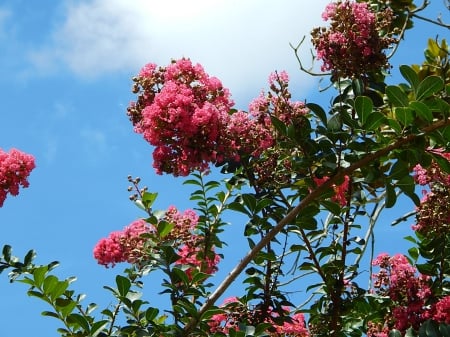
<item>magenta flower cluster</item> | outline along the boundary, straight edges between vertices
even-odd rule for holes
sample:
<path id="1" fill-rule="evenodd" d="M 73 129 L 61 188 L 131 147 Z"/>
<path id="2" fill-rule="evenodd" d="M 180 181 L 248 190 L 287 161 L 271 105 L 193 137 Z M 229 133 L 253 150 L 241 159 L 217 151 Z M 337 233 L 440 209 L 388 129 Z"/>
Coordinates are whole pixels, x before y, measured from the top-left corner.
<path id="1" fill-rule="evenodd" d="M 275 144 L 275 135 L 270 116 L 274 115 L 282 121 L 290 122 L 299 114 L 304 115 L 306 110 L 303 103 L 291 102 L 287 87 L 288 77 L 287 72 L 275 73 L 270 76 L 269 83 L 274 88 L 279 84 L 278 92 L 280 97 L 276 95 L 267 96 L 262 93 L 250 106 L 250 112 L 230 110 L 233 105 L 229 92 L 217 78 L 209 76 L 199 64 L 194 65 L 188 58 L 174 61 L 166 67 L 158 67 L 154 64 L 149 64 L 142 68 L 135 80 L 134 93 L 138 94 L 138 100 L 129 105 L 128 114 L 136 132 L 141 133 L 148 142 L 155 147 L 153 154 L 154 166 L 158 174 L 167 173 L 177 176 L 185 176 L 196 170 L 207 171 L 210 163 L 219 164 L 229 161 L 240 162 L 242 155 L 256 157 Z"/>
<path id="2" fill-rule="evenodd" d="M 370 72 L 378 72 L 389 67 L 386 55 L 382 52 L 394 42 L 392 38 L 385 36 L 380 36 L 380 32 L 388 28 L 392 20 L 392 12 L 387 10 L 376 13 L 371 10 L 367 2 L 357 2 L 347 0 L 330 3 L 321 16 L 326 21 L 330 21 L 330 26 L 326 28 L 317 28 L 312 31 L 312 41 L 317 53 L 317 58 L 323 61 L 322 71 L 331 71 L 339 77 L 352 77 L 364 75 Z"/>
<path id="3" fill-rule="evenodd" d="M 148 64 L 140 71 L 139 76 L 135 78 L 136 86 L 135 92 L 142 90 L 137 102 L 130 105 L 128 112 L 137 133 L 141 133 L 148 142 L 156 148 L 153 153 L 154 167 L 158 174 L 169 173 L 178 176 L 186 176 L 193 170 L 206 171 L 209 162 L 215 162 L 220 140 L 220 132 L 226 124 L 228 113 L 233 104 L 228 91 L 217 78 L 208 76 L 200 64 L 195 65 L 188 59 L 184 58 L 173 62 L 166 67 L 158 67 L 154 64 Z"/>
<path id="4" fill-rule="evenodd" d="M 141 219 L 135 221 L 120 231 L 115 231 L 109 234 L 109 236 L 100 240 L 95 246 L 93 251 L 94 257 L 101 265 L 114 267 L 116 263 L 126 262 L 137 265 L 151 260 L 153 255 L 158 254 L 158 246 L 164 244 L 169 244 L 177 249 L 177 253 L 179 258 L 174 265 L 180 265 L 187 266 L 186 272 L 189 276 L 194 268 L 208 274 L 214 273 L 220 260 L 219 255 L 215 254 L 214 247 L 208 247 L 207 252 L 205 257 L 204 238 L 200 235 L 194 234 L 198 220 L 198 216 L 193 210 L 187 210 L 181 213 L 173 206 L 170 206 L 162 220 L 161 221 L 172 224 L 172 229 L 166 236 L 160 237 L 157 232 L 157 227 L 148 223 Z"/>
<path id="5" fill-rule="evenodd" d="M 35 162 L 33 156 L 22 152 L 16 149 L 12 149 L 8 152 L 5 152 L 0 148 L 0 207 L 2 207 L 8 193 L 14 196 L 18 195 L 20 186 L 25 188 L 29 186 L 28 178 L 31 172 L 35 167 Z"/>
<path id="6" fill-rule="evenodd" d="M 372 264 L 380 268 L 378 273 L 373 274 L 374 282 L 374 290 L 378 295 L 387 296 L 390 298 L 393 304 L 392 309 L 392 316 L 386 317 L 386 322 L 379 326 L 380 330 L 376 331 L 374 323 L 368 325 L 373 329 L 368 332 L 368 336 L 387 337 L 389 328 L 394 328 L 399 330 L 404 334 L 407 329 L 411 327 L 417 331 L 422 323 L 428 319 L 432 319 L 439 323 L 446 323 L 450 322 L 450 296 L 444 297 L 432 303 L 434 297 L 430 286 L 431 280 L 430 276 L 418 274 L 417 269 L 411 265 L 406 257 L 400 253 L 393 256 L 383 253 L 373 260 Z"/>
<path id="7" fill-rule="evenodd" d="M 429 187 L 423 190 L 423 197 L 420 204 L 417 208 L 417 223 L 411 228 L 426 236 L 439 236 L 448 234 L 450 231 L 450 210 L 448 206 L 450 202 L 450 175 L 442 170 L 436 162 L 433 162 L 428 168 L 424 168 L 419 164 L 413 168 L 415 181 L 420 185 Z M 428 149 L 427 151 L 450 161 L 450 153 L 447 153 L 440 149 Z"/>

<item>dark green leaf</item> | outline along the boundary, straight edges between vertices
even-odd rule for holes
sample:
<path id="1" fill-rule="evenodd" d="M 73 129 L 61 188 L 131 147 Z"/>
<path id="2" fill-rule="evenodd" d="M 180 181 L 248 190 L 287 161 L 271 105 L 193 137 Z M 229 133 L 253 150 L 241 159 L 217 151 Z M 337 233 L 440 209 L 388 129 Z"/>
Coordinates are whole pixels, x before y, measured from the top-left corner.
<path id="1" fill-rule="evenodd" d="M 145 314 L 146 320 L 149 321 L 149 322 L 154 320 L 157 316 L 159 312 L 160 311 L 156 308 L 150 307 L 146 310 Z"/>
<path id="2" fill-rule="evenodd" d="M 389 331 L 389 335 L 387 336 L 392 337 L 402 337 L 402 335 L 400 331 L 396 329 L 391 329 L 393 330 Z"/>
<path id="3" fill-rule="evenodd" d="M 386 89 L 386 94 L 389 100 L 393 106 L 400 107 L 406 107 L 409 105 L 409 101 L 407 96 L 403 90 L 400 87 L 396 86 L 387 86 Z"/>
<path id="4" fill-rule="evenodd" d="M 3 256 L 2 256 L 5 261 L 9 263 L 11 259 L 11 257 L 12 247 L 9 245 L 4 245 L 2 252 Z"/>
<path id="5" fill-rule="evenodd" d="M 116 278 L 117 289 L 119 293 L 119 295 L 125 297 L 128 293 L 131 287 L 131 281 L 126 277 L 119 275 L 117 275 Z"/>
<path id="6" fill-rule="evenodd" d="M 318 117 L 323 124 L 323 125 L 327 125 L 327 119 L 325 111 L 322 108 L 322 107 L 314 103 L 309 103 L 305 105 L 308 108 Z"/>
<path id="7" fill-rule="evenodd" d="M 271 120 L 272 124 L 275 128 L 277 132 L 278 132 L 282 135 L 287 135 L 287 127 L 282 121 L 277 118 L 273 116 L 271 116 Z"/>
<path id="8" fill-rule="evenodd" d="M 415 93 L 418 86 L 420 80 L 418 75 L 410 66 L 406 65 L 401 65 L 400 67 L 400 71 L 402 75 L 408 82 L 411 86 Z"/>
<path id="9" fill-rule="evenodd" d="M 404 126 L 408 126 L 411 125 L 414 120 L 414 112 L 411 108 L 407 107 L 397 107 L 394 109 L 394 113 L 397 120 L 400 124 Z"/>
<path id="10" fill-rule="evenodd" d="M 354 106 L 355 110 L 360 120 L 362 125 L 363 125 L 367 122 L 368 118 L 373 111 L 373 104 L 371 99 L 365 96 L 359 96 L 355 98 Z"/>
<path id="11" fill-rule="evenodd" d="M 420 118 L 429 122 L 433 122 L 433 114 L 431 110 L 425 103 L 417 101 L 413 101 L 412 103 L 411 101 L 409 107 L 415 111 L 417 116 Z"/>
<path id="12" fill-rule="evenodd" d="M 384 115 L 381 113 L 377 111 L 373 111 L 368 117 L 366 122 L 364 126 L 367 130 L 371 130 L 373 131 L 380 127 L 381 125 L 385 123 L 386 119 Z"/>
<path id="13" fill-rule="evenodd" d="M 59 315 L 57 313 L 49 311 L 44 311 L 41 313 L 43 316 L 52 317 L 59 319 Z"/>
<path id="14" fill-rule="evenodd" d="M 444 88 L 444 82 L 441 77 L 436 76 L 432 75 L 434 76 L 429 76 L 424 79 L 418 86 L 417 89 L 416 98 L 419 102 L 420 101 L 431 96 Z"/>
<path id="15" fill-rule="evenodd" d="M 85 317 L 79 314 L 73 313 L 68 316 L 68 321 L 71 323 L 76 324 L 82 329 L 86 332 L 89 333 L 90 331 L 90 327 L 89 323 Z"/>
<path id="16" fill-rule="evenodd" d="M 385 204 L 386 208 L 390 208 L 394 206 L 396 202 L 397 198 L 396 191 L 395 193 L 395 188 L 389 183 L 387 183 L 386 186 L 386 191 Z"/>
<path id="17" fill-rule="evenodd" d="M 107 325 L 108 325 L 109 321 L 105 320 L 100 320 L 102 321 L 98 321 L 92 324 L 92 327 L 89 335 L 90 337 L 94 337 L 98 336 Z"/>
<path id="18" fill-rule="evenodd" d="M 327 129 L 333 131 L 339 131 L 342 127 L 342 119 L 340 113 L 335 113 L 328 121 L 327 125 Z"/>
<path id="19" fill-rule="evenodd" d="M 397 160 L 392 166 L 392 167 L 389 173 L 389 178 L 397 180 L 402 179 L 405 175 L 409 175 L 409 167 L 407 163 L 401 160 Z"/>

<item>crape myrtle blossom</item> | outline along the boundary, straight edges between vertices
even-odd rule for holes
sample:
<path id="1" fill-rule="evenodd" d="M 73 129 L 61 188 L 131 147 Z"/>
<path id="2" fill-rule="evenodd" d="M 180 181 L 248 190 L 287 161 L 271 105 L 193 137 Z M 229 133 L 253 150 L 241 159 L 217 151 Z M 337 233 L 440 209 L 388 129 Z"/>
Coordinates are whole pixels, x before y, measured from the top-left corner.
<path id="1" fill-rule="evenodd" d="M 331 21 L 328 28 L 315 28 L 312 32 L 312 42 L 316 50 L 318 59 L 323 61 L 321 71 L 331 71 L 336 77 L 357 77 L 372 72 L 378 73 L 381 69 L 389 69 L 387 58 L 383 51 L 393 43 L 394 39 L 388 36 L 380 36 L 381 31 L 389 30 L 393 15 L 391 9 L 375 12 L 370 9 L 368 3 L 351 1 L 346 0 L 328 4 L 321 17 L 326 21 Z"/>
<path id="2" fill-rule="evenodd" d="M 26 189 L 29 185 L 28 178 L 31 172 L 35 167 L 35 161 L 33 156 L 20 151 L 16 149 L 12 149 L 8 152 L 3 151 L 0 147 L 0 207 L 2 207 L 8 193 L 14 196 L 18 196 L 20 186 Z"/>
<path id="3" fill-rule="evenodd" d="M 141 133 L 148 142 L 155 147 L 153 155 L 154 162 L 153 166 L 158 174 L 169 173 L 175 176 L 185 176 L 194 170 L 205 171 L 208 167 L 208 162 L 216 162 L 217 146 L 219 138 L 219 132 L 226 124 L 228 117 L 228 112 L 233 105 L 229 92 L 217 78 L 208 76 L 200 64 L 194 64 L 188 59 L 183 58 L 172 62 L 166 67 L 157 68 L 155 64 L 146 65 L 134 79 L 135 84 L 134 92 L 139 94 L 137 102 L 132 103 L 128 109 L 128 114 L 137 133 Z"/>
<path id="4" fill-rule="evenodd" d="M 158 254 L 158 245 L 169 244 L 175 248 L 180 258 L 174 264 L 188 267 L 186 272 L 190 274 L 193 267 L 207 274 L 211 274 L 217 271 L 217 265 L 220 260 L 220 256 L 214 253 L 214 247 L 208 247 L 205 254 L 204 243 L 204 238 L 200 235 L 194 234 L 199 217 L 193 210 L 187 210 L 181 213 L 173 206 L 170 206 L 161 220 L 174 225 L 169 233 L 163 237 L 159 237 L 156 227 L 142 219 L 136 220 L 126 227 L 121 231 L 115 231 L 109 234 L 108 238 L 102 238 L 96 245 L 93 251 L 94 257 L 101 265 L 114 267 L 116 263 L 127 262 L 135 265 L 152 259 L 152 254 Z"/>
<path id="5" fill-rule="evenodd" d="M 377 258 L 373 260 L 372 264 L 380 268 L 378 273 L 373 274 L 374 282 L 374 290 L 378 295 L 390 297 L 392 304 L 392 312 L 384 324 L 372 322 L 368 323 L 368 336 L 386 336 L 386 327 L 393 328 L 400 330 L 403 334 L 411 327 L 417 331 L 423 322 L 429 319 L 432 319 L 439 323 L 446 323 L 450 322 L 450 297 L 448 296 L 441 298 L 434 303 L 432 302 L 435 297 L 432 293 L 430 285 L 431 281 L 430 277 L 426 275 L 418 274 L 416 268 L 412 266 L 404 255 L 398 254 L 391 256 L 385 253 L 381 253 Z"/>
<path id="6" fill-rule="evenodd" d="M 419 164 L 413 168 L 414 178 L 417 183 L 423 186 L 428 186 L 428 189 L 423 190 L 424 197 L 422 199 L 420 204 L 417 208 L 416 224 L 412 226 L 413 229 L 426 236 L 437 236 L 449 234 L 450 229 L 450 210 L 448 206 L 450 202 L 450 175 L 442 170 L 438 164 L 433 161 L 431 165 L 425 169 Z M 450 154 L 438 149 L 428 149 L 427 151 L 450 161 Z"/>
<path id="7" fill-rule="evenodd" d="M 299 117 L 305 115 L 307 111 L 303 102 L 293 102 L 288 89 L 288 76 L 286 72 L 272 73 L 269 78 L 271 93 L 263 93 L 250 104 L 249 112 L 230 110 L 233 105 L 229 92 L 217 78 L 209 76 L 199 64 L 194 65 L 189 59 L 174 60 L 168 67 L 158 67 L 151 63 L 143 67 L 134 81 L 135 85 L 133 91 L 138 97 L 136 102 L 132 102 L 128 108 L 128 114 L 136 132 L 141 134 L 155 148 L 153 153 L 154 167 L 158 174 L 167 173 L 177 176 L 185 176 L 196 170 L 207 171 L 210 164 L 222 164 L 226 162 L 240 163 L 242 157 L 258 159 L 266 150 L 274 148 L 278 139 L 271 120 L 271 115 L 288 124 L 301 124 Z M 276 161 L 268 168 L 260 169 L 256 176 L 266 179 L 265 175 L 274 170 L 274 164 L 279 165 Z M 267 156 L 263 156 L 262 162 L 266 161 Z"/>

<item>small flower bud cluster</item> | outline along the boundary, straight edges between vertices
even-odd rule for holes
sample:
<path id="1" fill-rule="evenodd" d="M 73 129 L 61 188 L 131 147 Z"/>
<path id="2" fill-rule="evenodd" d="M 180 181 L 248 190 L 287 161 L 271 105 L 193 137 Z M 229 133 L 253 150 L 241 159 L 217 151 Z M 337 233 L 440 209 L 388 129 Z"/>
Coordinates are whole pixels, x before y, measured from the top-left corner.
<path id="1" fill-rule="evenodd" d="M 21 186 L 25 188 L 29 186 L 28 177 L 33 169 L 35 168 L 35 162 L 33 156 L 22 152 L 16 149 L 12 149 L 8 152 L 5 152 L 0 148 L 0 207 L 2 207 L 8 193 L 16 197 L 19 193 L 19 187 Z"/>
<path id="2" fill-rule="evenodd" d="M 364 76 L 372 72 L 378 73 L 381 69 L 389 69 L 387 58 L 383 51 L 396 41 L 392 37 L 379 35 L 381 31 L 389 30 L 393 15 L 390 9 L 373 13 L 367 2 L 357 2 L 346 0 L 328 4 L 321 17 L 326 21 L 330 20 L 330 26 L 326 28 L 315 28 L 312 32 L 312 42 L 316 50 L 318 59 L 323 61 L 322 71 L 331 71 L 334 77 L 349 78 Z"/>

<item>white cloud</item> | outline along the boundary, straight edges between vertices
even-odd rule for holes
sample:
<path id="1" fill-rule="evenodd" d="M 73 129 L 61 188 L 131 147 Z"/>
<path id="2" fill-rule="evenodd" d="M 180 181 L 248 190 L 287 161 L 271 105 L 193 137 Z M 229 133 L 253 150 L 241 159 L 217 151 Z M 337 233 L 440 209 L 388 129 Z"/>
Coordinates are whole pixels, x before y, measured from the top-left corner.
<path id="1" fill-rule="evenodd" d="M 31 54 L 33 62 L 47 71 L 57 63 L 68 68 L 78 76 L 92 78 L 113 72 L 122 71 L 133 73 L 137 72 L 141 66 L 148 62 L 167 64 L 171 58 L 188 57 L 204 66 L 207 72 L 222 79 L 224 85 L 230 87 L 235 98 L 250 92 L 254 94 L 264 87 L 268 75 L 271 71 L 285 69 L 291 73 L 298 72 L 298 66 L 289 43 L 297 44 L 304 35 L 308 35 L 313 27 L 321 24 L 321 13 L 328 0 L 307 1 L 303 0 L 280 0 L 276 1 L 262 0 L 151 0 L 91 0 L 82 2 L 73 2 L 67 6 L 64 20 L 54 33 L 51 44 Z M 309 61 L 309 51 L 306 45 L 301 55 L 305 60 Z M 307 77 L 303 76 L 301 81 L 306 81 Z"/>

